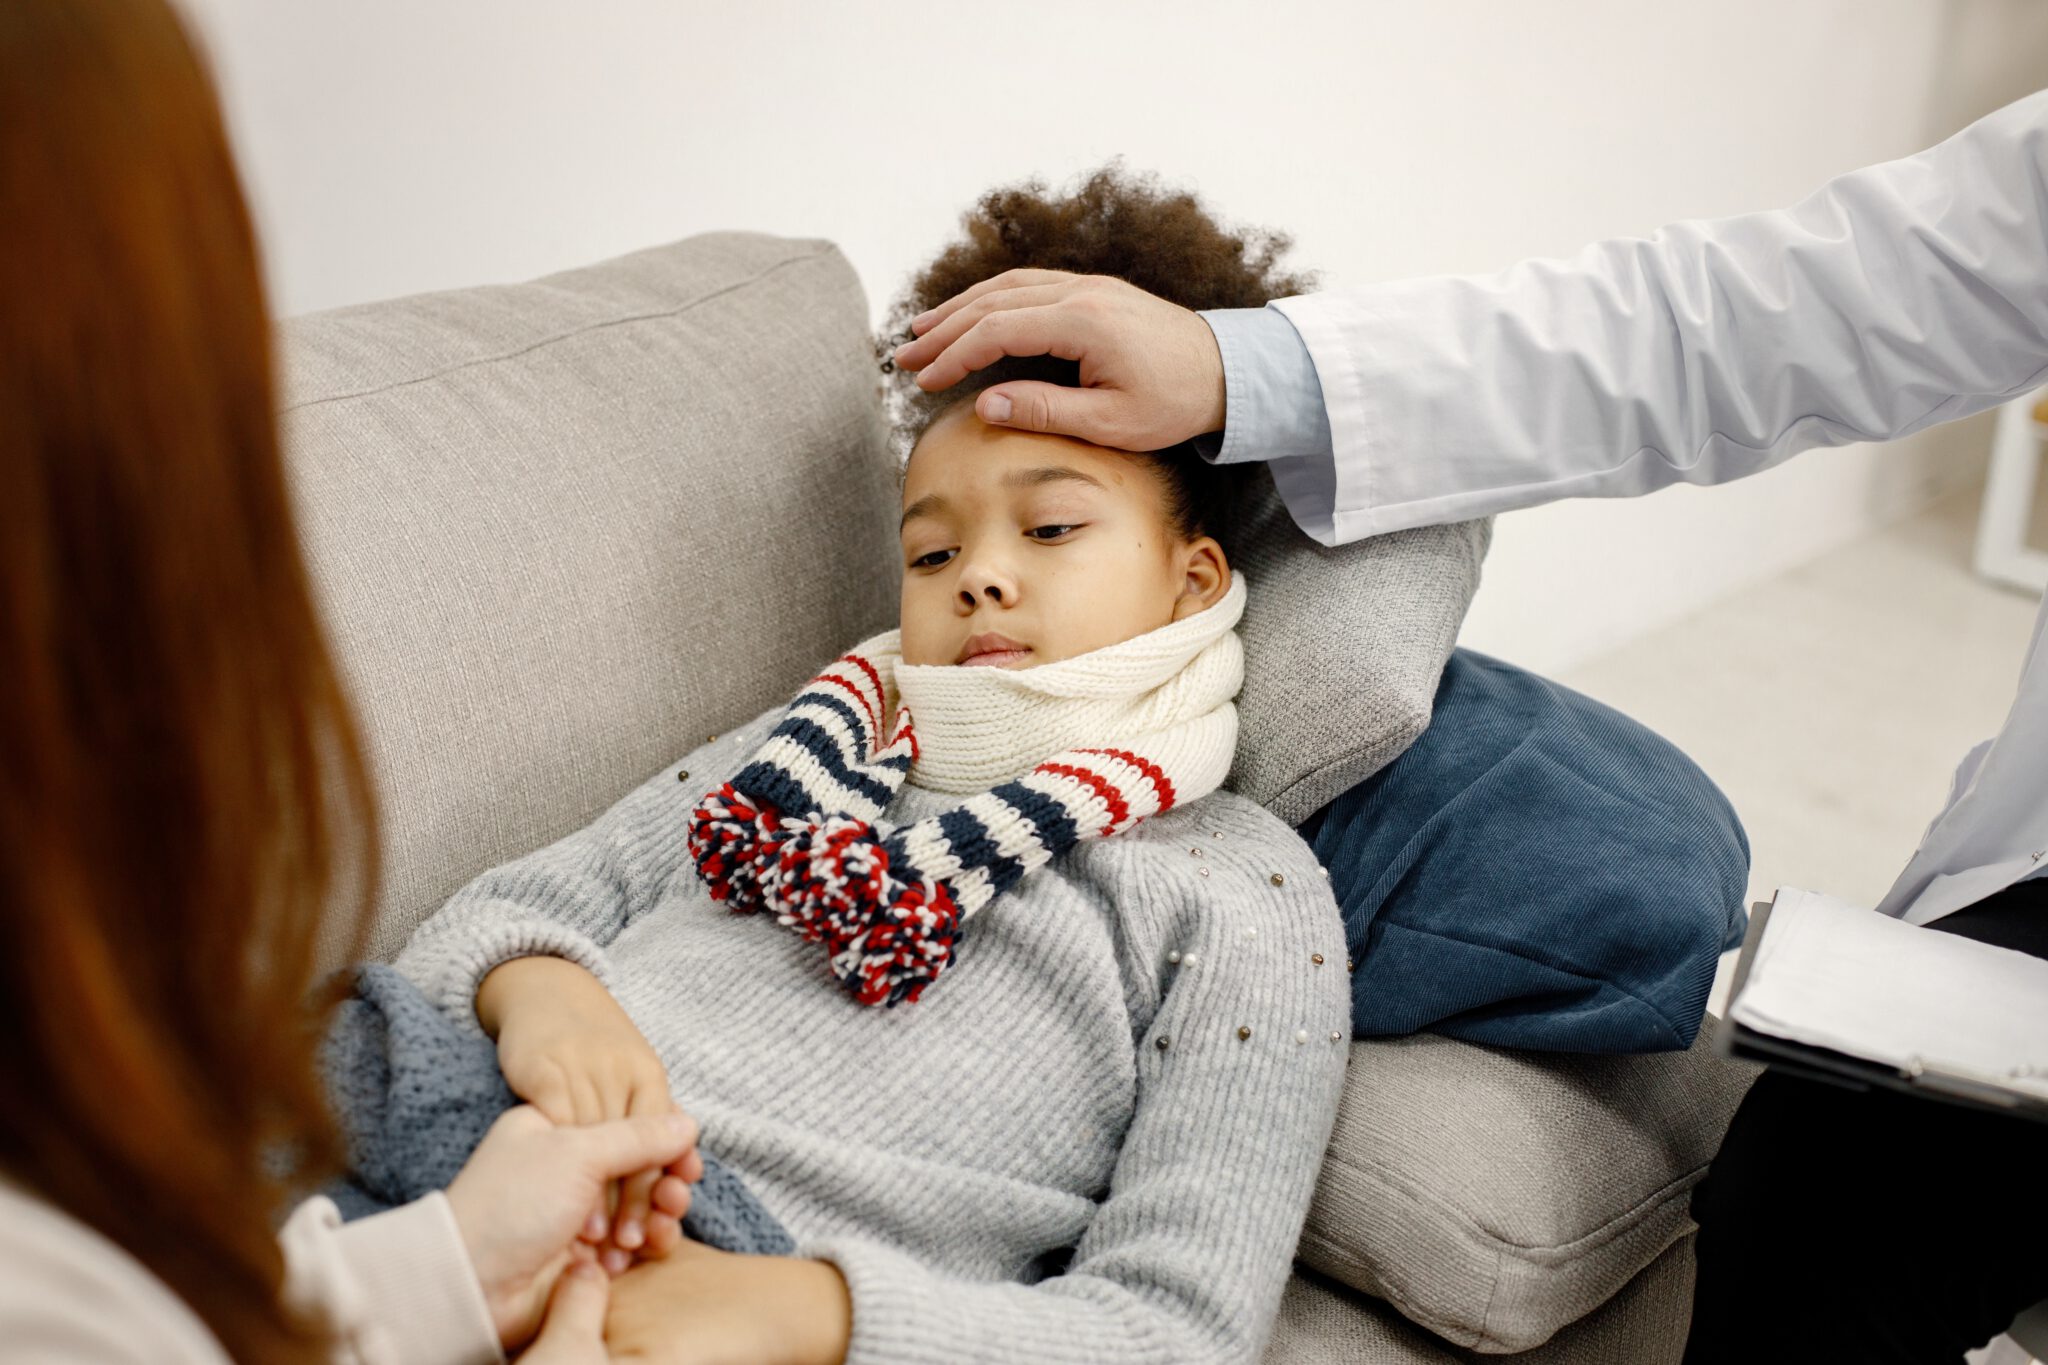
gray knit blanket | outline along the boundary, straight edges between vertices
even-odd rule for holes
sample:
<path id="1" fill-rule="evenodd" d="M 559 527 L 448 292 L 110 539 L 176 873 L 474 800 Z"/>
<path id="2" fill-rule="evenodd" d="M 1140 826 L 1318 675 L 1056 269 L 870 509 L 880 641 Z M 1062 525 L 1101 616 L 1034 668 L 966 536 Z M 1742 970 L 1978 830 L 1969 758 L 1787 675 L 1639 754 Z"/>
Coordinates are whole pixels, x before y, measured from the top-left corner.
<path id="1" fill-rule="evenodd" d="M 491 1039 L 461 1031 L 406 977 L 388 966 L 370 963 L 358 968 L 353 996 L 342 1003 L 323 1043 L 322 1067 L 330 1102 L 347 1142 L 350 1174 L 325 1190 L 347 1220 L 386 1210 L 448 1186 L 498 1115 L 520 1102 L 505 1084 Z M 704 1168 L 683 1221 L 684 1234 L 701 1243 L 734 1253 L 786 1255 L 795 1248 L 792 1237 L 733 1173 L 700 1147 Z"/>

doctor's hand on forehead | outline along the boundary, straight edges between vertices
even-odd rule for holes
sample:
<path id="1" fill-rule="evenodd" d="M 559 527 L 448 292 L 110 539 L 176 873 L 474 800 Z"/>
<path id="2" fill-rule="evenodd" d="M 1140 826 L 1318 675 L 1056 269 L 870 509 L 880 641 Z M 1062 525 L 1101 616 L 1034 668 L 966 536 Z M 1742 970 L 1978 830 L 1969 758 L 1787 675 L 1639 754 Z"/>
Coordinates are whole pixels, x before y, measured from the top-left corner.
<path id="1" fill-rule="evenodd" d="M 916 372 L 919 388 L 937 392 L 1007 356 L 1049 355 L 1080 362 L 1080 389 L 1031 380 L 995 385 L 977 396 L 976 413 L 992 425 L 1072 436 L 1103 447 L 1139 451 L 1163 449 L 1224 427 L 1225 371 L 1215 335 L 1200 315 L 1113 277 L 1019 267 L 984 280 L 910 321 L 915 337 L 892 353 L 897 366 Z"/>

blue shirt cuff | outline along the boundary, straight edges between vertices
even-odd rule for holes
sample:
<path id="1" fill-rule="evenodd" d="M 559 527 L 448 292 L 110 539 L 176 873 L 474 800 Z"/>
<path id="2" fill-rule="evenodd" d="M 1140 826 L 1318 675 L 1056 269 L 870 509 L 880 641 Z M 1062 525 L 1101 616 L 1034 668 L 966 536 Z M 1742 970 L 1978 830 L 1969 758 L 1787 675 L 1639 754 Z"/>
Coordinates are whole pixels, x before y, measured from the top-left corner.
<path id="1" fill-rule="evenodd" d="M 1314 361 L 1291 321 L 1279 310 L 1269 307 L 1207 310 L 1199 313 L 1215 335 L 1223 363 L 1226 394 L 1225 430 L 1196 438 L 1195 445 L 1205 459 L 1220 464 L 1313 457 L 1332 460 L 1332 434 Z"/>
<path id="2" fill-rule="evenodd" d="M 1336 472 L 1331 428 L 1313 358 L 1291 320 L 1280 309 L 1266 308 L 1204 310 L 1199 313 L 1216 337 L 1225 372 L 1226 420 L 1224 432 L 1197 436 L 1191 443 L 1203 459 L 1215 464 L 1264 461 L 1280 495 L 1298 526 L 1320 544 L 1335 545 L 1334 517 Z"/>

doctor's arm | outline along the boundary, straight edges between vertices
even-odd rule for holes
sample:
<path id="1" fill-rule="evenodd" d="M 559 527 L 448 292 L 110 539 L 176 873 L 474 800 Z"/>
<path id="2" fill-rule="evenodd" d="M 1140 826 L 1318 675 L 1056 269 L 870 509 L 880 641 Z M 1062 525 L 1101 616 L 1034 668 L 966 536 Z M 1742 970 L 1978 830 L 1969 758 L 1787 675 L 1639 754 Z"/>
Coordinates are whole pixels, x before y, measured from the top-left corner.
<path id="1" fill-rule="evenodd" d="M 1218 461 L 1268 458 L 1296 520 L 1327 544 L 1406 527 L 1476 517 L 1572 496 L 1630 496 L 1680 482 L 1719 483 L 1759 471 L 1811 446 L 1891 439 L 1982 410 L 2039 385 L 2048 374 L 2048 91 L 2010 104 L 1927 151 L 1839 176 L 1788 209 L 1669 225 L 1648 238 L 1596 242 L 1568 260 L 1529 260 L 1492 275 L 1406 280 L 1279 300 L 1264 309 L 1206 313 L 1224 361 L 1228 410 Z"/>

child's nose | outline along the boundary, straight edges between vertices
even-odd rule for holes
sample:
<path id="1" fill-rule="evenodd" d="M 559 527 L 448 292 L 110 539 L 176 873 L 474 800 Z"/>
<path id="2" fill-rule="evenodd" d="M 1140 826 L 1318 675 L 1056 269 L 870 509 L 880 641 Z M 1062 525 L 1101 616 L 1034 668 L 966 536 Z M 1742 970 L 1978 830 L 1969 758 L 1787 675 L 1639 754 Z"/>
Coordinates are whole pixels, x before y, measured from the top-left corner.
<path id="1" fill-rule="evenodd" d="M 1018 592 L 1012 578 L 997 566 L 984 561 L 966 566 L 958 582 L 958 600 L 963 611 L 970 612 L 985 602 L 999 606 L 1014 605 Z"/>
<path id="2" fill-rule="evenodd" d="M 998 606 L 1007 604 L 1007 595 L 1003 585 L 995 581 L 987 581 L 976 587 L 962 586 L 959 592 L 960 601 L 963 608 L 971 611 L 985 600 Z"/>

